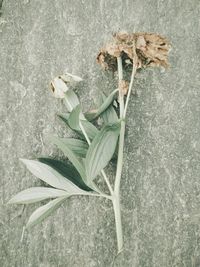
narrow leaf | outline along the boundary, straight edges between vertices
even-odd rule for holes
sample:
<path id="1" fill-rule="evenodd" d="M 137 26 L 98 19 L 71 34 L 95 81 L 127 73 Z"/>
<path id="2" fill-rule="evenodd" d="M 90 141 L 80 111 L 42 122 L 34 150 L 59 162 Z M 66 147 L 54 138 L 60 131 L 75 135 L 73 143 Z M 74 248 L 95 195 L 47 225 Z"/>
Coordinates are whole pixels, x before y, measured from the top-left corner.
<path id="1" fill-rule="evenodd" d="M 75 130 L 80 130 L 80 126 L 79 125 L 81 109 L 80 105 L 77 105 L 71 112 L 68 119 L 68 123 L 71 128 Z"/>
<path id="2" fill-rule="evenodd" d="M 75 107 L 70 114 L 68 120 L 68 124 L 70 128 L 76 131 L 80 134 L 81 133 L 80 122 L 80 120 L 88 136 L 91 140 L 95 137 L 98 132 L 97 128 L 90 122 L 85 119 L 85 117 L 81 111 L 80 105 L 79 105 Z"/>
<path id="3" fill-rule="evenodd" d="M 62 197 L 65 196 L 69 196 L 69 193 L 65 192 L 67 191 L 52 188 L 42 187 L 33 187 L 22 191 L 13 197 L 12 197 L 8 203 L 9 204 L 28 204 L 33 203 L 47 199 L 52 198 Z"/>
<path id="4" fill-rule="evenodd" d="M 87 179 L 90 181 L 94 179 L 100 172 L 109 162 L 114 154 L 118 138 L 120 130 L 120 122 L 116 122 L 116 123 L 107 124 L 98 134 L 94 139 L 91 144 L 88 150 L 85 163 L 86 169 Z"/>
<path id="5" fill-rule="evenodd" d="M 89 112 L 85 114 L 86 119 L 88 119 L 90 121 L 95 119 L 103 112 L 111 105 L 114 99 L 114 97 L 116 93 L 118 90 L 119 89 L 115 89 L 105 100 L 99 108 L 94 112 Z"/>
<path id="6" fill-rule="evenodd" d="M 92 189 L 87 186 L 84 182 L 77 170 L 75 169 L 73 165 L 66 162 L 65 163 L 59 160 L 57 160 L 49 158 L 39 158 L 38 160 L 50 166 L 60 173 L 63 176 L 72 182 L 80 188 L 86 191 L 92 191 Z"/>
<path id="7" fill-rule="evenodd" d="M 98 133 L 99 132 L 97 128 L 90 122 L 86 120 L 81 120 L 81 122 L 87 134 L 90 139 L 91 140 L 95 139 L 94 138 Z"/>
<path id="8" fill-rule="evenodd" d="M 75 153 L 77 157 L 85 157 L 87 152 L 88 146 L 89 145 L 85 142 L 81 140 L 73 138 L 62 138 L 63 144 L 69 148 L 69 149 Z"/>
<path id="9" fill-rule="evenodd" d="M 71 90 L 69 90 L 65 93 L 64 100 L 65 100 L 64 102 L 69 112 L 71 112 L 76 106 L 80 104 L 79 100 L 77 96 L 74 92 L 74 91 L 70 89 Z"/>
<path id="10" fill-rule="evenodd" d="M 86 181 L 86 177 L 85 170 L 83 163 L 78 159 L 76 155 L 64 142 L 61 138 L 55 137 L 54 136 L 49 139 L 58 147 L 58 148 L 62 150 L 62 151 L 68 158 L 77 170 L 81 176 L 84 181 Z"/>
<path id="11" fill-rule="evenodd" d="M 79 193 L 83 191 L 80 189 L 70 181 L 68 180 L 64 177 L 58 172 L 54 169 L 48 165 L 38 161 L 34 160 L 21 159 L 21 160 L 26 166 L 30 172 L 38 178 L 42 180 L 47 183 L 53 187 L 60 189 L 62 189 L 70 193 Z"/>
<path id="12" fill-rule="evenodd" d="M 67 196 L 66 197 L 62 197 L 55 199 L 35 210 L 30 217 L 27 223 L 26 228 L 30 228 L 41 222 L 46 218 L 54 211 L 66 200 Z"/>
<path id="13" fill-rule="evenodd" d="M 118 117 L 116 112 L 113 106 L 111 104 L 105 111 L 101 113 L 101 118 L 102 118 L 104 123 L 106 124 L 110 123 L 115 122 L 118 120 Z M 101 93 L 101 97 L 100 95 L 99 102 L 101 106 L 106 100 L 106 96 L 102 91 Z"/>

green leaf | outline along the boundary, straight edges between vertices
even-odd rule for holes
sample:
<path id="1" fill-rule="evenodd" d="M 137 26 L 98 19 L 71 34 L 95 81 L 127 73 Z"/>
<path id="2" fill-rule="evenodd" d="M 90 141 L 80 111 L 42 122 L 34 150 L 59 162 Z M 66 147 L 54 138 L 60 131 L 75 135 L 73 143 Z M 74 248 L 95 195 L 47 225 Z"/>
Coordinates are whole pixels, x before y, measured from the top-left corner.
<path id="1" fill-rule="evenodd" d="M 119 89 L 115 89 L 104 101 L 100 107 L 94 112 L 89 112 L 85 114 L 86 119 L 88 119 L 90 121 L 95 119 L 103 112 L 111 105 L 114 99 L 114 97 L 116 93 L 118 90 Z"/>
<path id="2" fill-rule="evenodd" d="M 74 92 L 74 91 L 70 89 L 71 90 L 68 90 L 65 94 L 64 100 L 65 100 L 64 102 L 69 112 L 71 112 L 76 106 L 80 104 L 79 100 L 77 96 Z"/>
<path id="3" fill-rule="evenodd" d="M 79 131 L 81 130 L 79 125 L 80 117 L 81 109 L 80 105 L 77 105 L 71 112 L 68 119 L 68 123 L 71 128 L 75 130 Z"/>
<path id="4" fill-rule="evenodd" d="M 113 106 L 111 104 L 105 111 L 100 114 L 102 115 L 100 115 L 104 122 L 106 124 L 110 123 L 115 122 L 118 120 L 118 117 L 116 112 Z M 101 93 L 101 97 L 100 95 L 99 102 L 101 106 L 106 100 L 106 96 L 102 91 Z"/>
<path id="5" fill-rule="evenodd" d="M 13 197 L 12 197 L 8 203 L 9 204 L 28 204 L 33 203 L 47 199 L 51 198 L 55 198 L 60 197 L 69 196 L 69 193 L 63 190 L 56 189 L 52 188 L 42 187 L 33 187 L 22 191 Z"/>
<path id="6" fill-rule="evenodd" d="M 68 124 L 70 128 L 76 131 L 80 134 L 80 133 L 82 134 L 80 126 L 80 120 L 88 136 L 91 140 L 95 137 L 98 132 L 97 128 L 91 123 L 85 119 L 85 118 L 82 112 L 81 111 L 80 105 L 79 105 L 75 107 L 70 114 L 68 120 Z"/>
<path id="7" fill-rule="evenodd" d="M 80 138 L 84 138 L 84 137 L 81 130 L 80 129 L 76 130 L 70 127 L 69 122 L 68 124 L 68 119 L 70 115 L 70 113 L 66 113 L 64 114 L 58 114 L 58 116 L 64 123 L 65 121 L 65 123 L 69 128 L 77 133 L 80 137 Z"/>
<path id="8" fill-rule="evenodd" d="M 85 142 L 81 140 L 73 138 L 61 138 L 63 142 L 63 144 L 67 146 L 69 149 L 75 153 L 77 157 L 85 157 L 87 152 L 88 146 L 89 145 Z"/>
<path id="9" fill-rule="evenodd" d="M 92 140 L 93 140 L 98 133 L 99 132 L 98 130 L 93 124 L 86 120 L 81 120 L 81 122 L 87 134 L 91 141 Z"/>
<path id="10" fill-rule="evenodd" d="M 104 127 L 94 139 L 91 144 L 89 148 L 87 153 L 85 162 L 87 178 L 90 181 L 94 179 L 107 164 L 108 164 L 112 157 L 115 150 L 120 130 L 120 127 L 121 123 L 119 121 L 115 123 L 108 124 Z"/>
<path id="11" fill-rule="evenodd" d="M 55 199 L 35 210 L 30 217 L 27 223 L 26 228 L 30 228 L 41 222 L 46 218 L 53 212 L 66 200 L 67 196 L 66 197 L 62 197 Z"/>
<path id="12" fill-rule="evenodd" d="M 84 182 L 77 170 L 71 164 L 62 162 L 62 161 L 49 158 L 39 158 L 38 160 L 50 166 L 60 173 L 63 176 L 72 182 L 80 188 L 86 191 L 92 191 L 92 189 L 87 186 Z"/>
<path id="13" fill-rule="evenodd" d="M 64 177 L 58 172 L 54 169 L 48 165 L 38 161 L 34 160 L 21 159 L 21 160 L 26 166 L 30 172 L 38 178 L 42 180 L 47 183 L 53 187 L 60 189 L 62 189 L 70 193 L 80 193 L 83 191 L 75 185 Z"/>
<path id="14" fill-rule="evenodd" d="M 65 143 L 62 138 L 60 138 L 52 136 L 51 138 L 50 136 L 50 140 L 60 149 L 71 162 L 77 170 L 81 176 L 84 181 L 86 181 L 86 177 L 85 168 L 82 162 L 78 159 L 76 155 Z"/>
<path id="15" fill-rule="evenodd" d="M 68 120 L 70 113 L 67 113 L 63 114 L 58 114 L 58 117 L 63 121 L 70 127 L 68 123 Z"/>

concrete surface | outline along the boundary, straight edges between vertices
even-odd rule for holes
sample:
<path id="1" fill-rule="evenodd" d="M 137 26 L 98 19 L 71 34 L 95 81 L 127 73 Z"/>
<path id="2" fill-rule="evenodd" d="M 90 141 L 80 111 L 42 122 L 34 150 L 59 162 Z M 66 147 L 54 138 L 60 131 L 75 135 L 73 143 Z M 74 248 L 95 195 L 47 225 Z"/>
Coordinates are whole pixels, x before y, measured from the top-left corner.
<path id="1" fill-rule="evenodd" d="M 83 102 L 83 106 L 85 110 L 92 105 L 92 99 L 98 96 L 99 89 L 111 90 L 113 86 L 113 78 L 111 74 L 105 74 L 95 62 L 96 55 L 100 46 L 116 31 L 124 29 L 130 31 L 149 31 L 163 34 L 171 40 L 173 47 L 170 57 L 171 69 L 163 73 L 159 70 L 149 69 L 138 73 L 135 83 L 139 97 L 132 97 L 128 113 L 128 122 L 126 138 L 125 160 L 122 185 L 122 209 L 125 245 L 124 252 L 116 259 L 115 266 L 126 267 L 200 267 L 200 142 L 199 138 L 200 128 L 200 50 L 199 42 L 200 34 L 200 2 L 196 0 L 171 0 L 167 1 L 133 0 L 116 1 L 94 0 L 71 1 L 35 0 L 4 0 L 0 20 L 0 78 L 1 110 L 1 185 L 0 232 L 1 237 L 0 260 L 0 267 L 110 267 L 116 252 L 116 241 L 113 215 L 111 206 L 103 200 L 85 198 L 71 198 L 51 217 L 45 222 L 25 234 L 21 243 L 22 228 L 31 212 L 40 205 L 31 205 L 24 209 L 19 206 L 6 206 L 5 204 L 14 194 L 30 186 L 39 185 L 39 181 L 32 176 L 19 161 L 19 157 L 32 158 L 42 155 L 58 154 L 55 148 L 45 141 L 46 134 L 56 133 L 62 136 L 70 133 L 54 114 L 65 110 L 64 106 L 50 95 L 48 88 L 49 80 L 59 74 L 65 69 L 83 77 L 85 81 L 77 90 Z"/>

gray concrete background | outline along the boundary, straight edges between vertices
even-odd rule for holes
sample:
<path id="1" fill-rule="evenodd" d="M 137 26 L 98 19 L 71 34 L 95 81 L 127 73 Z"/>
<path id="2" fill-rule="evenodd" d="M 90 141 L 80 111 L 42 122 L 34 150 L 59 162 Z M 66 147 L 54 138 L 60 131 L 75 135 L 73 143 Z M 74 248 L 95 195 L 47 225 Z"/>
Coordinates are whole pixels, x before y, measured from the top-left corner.
<path id="1" fill-rule="evenodd" d="M 56 133 L 62 136 L 70 134 L 64 125 L 58 121 L 55 114 L 65 109 L 61 103 L 52 97 L 48 89 L 49 80 L 66 69 L 83 77 L 84 81 L 77 91 L 83 102 L 83 106 L 85 110 L 92 105 L 92 99 L 98 97 L 99 89 L 111 90 L 114 82 L 112 75 L 104 73 L 95 62 L 96 55 L 100 46 L 110 37 L 112 33 L 119 30 L 156 32 L 165 35 L 171 40 L 173 47 L 170 57 L 171 69 L 163 73 L 157 69 L 148 69 L 137 74 L 135 85 L 138 91 L 138 98 L 132 97 L 128 113 L 125 156 L 122 184 L 122 209 L 125 245 L 124 252 L 117 258 L 115 266 L 128 267 L 200 267 L 200 142 L 199 138 L 200 128 L 200 19 L 200 2 L 196 0 L 171 0 L 167 1 L 133 0 L 118 1 L 92 0 L 72 1 L 4 0 L 0 20 L 0 83 L 1 105 L 1 162 L 0 255 L 0 267 L 74 267 L 78 266 L 89 267 L 109 267 L 116 252 L 116 240 L 112 207 L 103 200 L 84 198 L 71 198 L 48 220 L 24 235 L 24 240 L 20 242 L 23 227 L 28 217 L 38 205 L 31 205 L 26 208 L 5 205 L 12 195 L 30 186 L 40 185 L 39 181 L 32 176 L 19 161 L 19 157 L 32 158 L 42 155 L 52 155 L 58 152 L 44 140 L 48 133 Z"/>

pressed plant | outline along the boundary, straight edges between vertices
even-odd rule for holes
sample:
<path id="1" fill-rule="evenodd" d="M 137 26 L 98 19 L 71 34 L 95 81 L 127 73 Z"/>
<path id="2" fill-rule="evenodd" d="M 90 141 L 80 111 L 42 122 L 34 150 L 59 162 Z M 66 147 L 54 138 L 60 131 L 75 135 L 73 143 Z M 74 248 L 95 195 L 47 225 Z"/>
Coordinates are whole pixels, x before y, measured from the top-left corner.
<path id="1" fill-rule="evenodd" d="M 120 204 L 120 185 L 122 173 L 124 140 L 126 117 L 129 102 L 133 86 L 134 77 L 138 69 L 150 66 L 161 66 L 166 68 L 168 65 L 168 54 L 170 45 L 167 39 L 157 34 L 149 33 L 136 33 L 130 34 L 125 32 L 121 32 L 114 35 L 112 41 L 106 44 L 100 51 L 97 57 L 97 62 L 106 70 L 118 71 L 118 88 L 114 90 L 107 97 L 102 91 L 99 107 L 86 113 L 83 113 L 78 97 L 73 90 L 73 86 L 78 82 L 83 81 L 80 77 L 65 72 L 64 74 L 57 77 L 51 82 L 51 88 L 54 96 L 64 100 L 67 108 L 67 113 L 59 115 L 59 118 L 63 120 L 67 126 L 78 134 L 79 138 L 61 138 L 53 136 L 49 138 L 64 154 L 69 161 L 63 161 L 53 158 L 43 157 L 33 160 L 21 159 L 31 173 L 52 187 L 34 187 L 24 190 L 13 197 L 9 202 L 11 204 L 27 204 L 49 199 L 53 199 L 46 204 L 36 209 L 30 217 L 25 228 L 30 228 L 42 221 L 54 211 L 69 197 L 73 195 L 84 195 L 96 197 L 103 197 L 109 199 L 113 205 L 116 229 L 118 254 L 123 250 L 123 237 Z M 113 186 L 106 173 L 106 167 L 115 156 L 117 155 L 117 160 L 115 177 Z M 109 193 L 103 192 L 98 183 L 98 179 L 103 179 L 108 189 Z M 102 127 L 96 127 L 96 121 L 100 117 L 104 123 Z M 119 102 L 119 112 L 113 105 L 114 100 Z M 125 72 L 130 75 L 128 82 L 123 77 Z"/>

